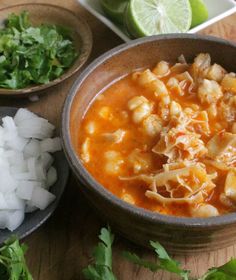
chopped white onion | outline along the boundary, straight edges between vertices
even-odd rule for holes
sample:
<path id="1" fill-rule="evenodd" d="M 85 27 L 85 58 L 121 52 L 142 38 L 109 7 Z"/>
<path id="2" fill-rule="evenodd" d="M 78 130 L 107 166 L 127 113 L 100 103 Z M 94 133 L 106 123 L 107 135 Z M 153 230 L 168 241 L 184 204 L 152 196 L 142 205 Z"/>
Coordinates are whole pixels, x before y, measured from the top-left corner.
<path id="1" fill-rule="evenodd" d="M 59 137 L 55 137 L 57 138 L 50 138 L 42 140 L 40 144 L 41 150 L 41 152 L 53 152 L 51 153 L 58 151 L 62 150 L 61 149 L 61 142 Z"/>
<path id="2" fill-rule="evenodd" d="M 41 182 L 31 181 L 21 181 L 20 185 L 17 187 L 16 191 L 16 195 L 20 198 L 24 200 L 31 200 L 32 198 L 32 194 L 35 186 L 40 187 L 42 186 L 42 184 Z"/>
<path id="3" fill-rule="evenodd" d="M 17 128 L 14 121 L 12 117 L 7 116 L 3 118 L 2 119 L 2 127 L 4 128 L 6 132 L 17 133 Z"/>
<path id="4" fill-rule="evenodd" d="M 27 157 L 37 157 L 41 154 L 40 147 L 40 141 L 35 139 L 31 139 L 29 143 L 25 146 L 24 151 L 24 156 Z"/>
<path id="5" fill-rule="evenodd" d="M 14 121 L 17 126 L 21 123 L 25 121 L 26 120 L 31 119 L 38 118 L 38 116 L 32 112 L 26 109 L 22 108 L 20 108 L 17 112 L 14 117 Z"/>
<path id="6" fill-rule="evenodd" d="M 7 205 L 5 209 L 4 208 L 0 210 L 17 210 L 24 209 L 25 205 L 25 202 L 17 196 L 15 192 L 11 192 L 13 193 L 9 193 L 5 194 L 4 199 L 5 197 L 5 201 Z"/>
<path id="7" fill-rule="evenodd" d="M 12 192 L 17 188 L 18 184 L 17 180 L 10 175 L 9 169 L 5 168 L 1 168 L 0 171 L 0 179 L 1 177 L 0 184 L 0 192 L 4 194 L 4 193 L 8 193 Z"/>
<path id="8" fill-rule="evenodd" d="M 48 170 L 49 168 L 52 164 L 54 160 L 53 158 L 49 153 L 45 152 L 41 154 L 40 159 L 41 162 L 45 170 Z"/>
<path id="9" fill-rule="evenodd" d="M 31 201 L 33 206 L 35 206 L 40 209 L 43 210 L 52 202 L 54 201 L 56 197 L 51 193 L 44 189 L 43 188 L 35 187 L 33 191 L 32 197 Z"/>
<path id="10" fill-rule="evenodd" d="M 61 150 L 61 143 L 59 138 L 50 138 L 53 134 L 55 127 L 45 119 L 39 117 L 26 109 L 19 109 L 14 118 L 7 116 L 2 119 L 2 126 L 0 126 L 0 229 L 7 228 L 12 231 L 14 230 L 23 222 L 25 213 L 32 212 L 38 209 L 44 210 L 49 204 L 55 200 L 55 196 L 47 190 L 57 181 L 57 172 L 55 168 L 51 166 L 53 162 L 53 158 L 51 153 Z"/>
<path id="11" fill-rule="evenodd" d="M 16 228 L 20 226 L 24 219 L 24 209 L 20 209 L 22 210 L 17 210 L 7 211 L 7 213 L 6 228 L 7 228 L 11 231 L 15 230 Z"/>
<path id="12" fill-rule="evenodd" d="M 3 228 L 7 228 L 11 231 L 15 230 L 23 221 L 24 219 L 24 210 L 22 209 L 20 210 L 0 210 L 0 228 L 5 229 Z"/>
<path id="13" fill-rule="evenodd" d="M 7 203 L 3 194 L 1 192 L 0 194 L 0 209 L 7 209 Z M 0 227 L 1 229 L 1 225 Z"/>
<path id="14" fill-rule="evenodd" d="M 57 172 L 56 170 L 52 165 L 49 170 L 48 170 L 46 183 L 46 187 L 47 189 L 53 185 L 57 180 Z"/>

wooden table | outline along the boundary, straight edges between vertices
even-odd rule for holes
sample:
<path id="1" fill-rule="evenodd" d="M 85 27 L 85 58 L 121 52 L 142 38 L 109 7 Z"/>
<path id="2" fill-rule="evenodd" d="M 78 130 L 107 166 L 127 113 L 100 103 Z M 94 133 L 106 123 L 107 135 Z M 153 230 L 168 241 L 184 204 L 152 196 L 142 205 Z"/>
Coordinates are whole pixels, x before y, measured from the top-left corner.
<path id="1" fill-rule="evenodd" d="M 81 271 L 88 263 L 91 259 L 91 252 L 97 241 L 97 236 L 102 225 L 100 221 L 81 195 L 77 188 L 76 183 L 71 174 L 67 187 L 60 204 L 54 215 L 38 230 L 24 240 L 29 246 L 27 257 L 28 264 L 35 280 L 74 280 L 83 279 Z M 34 1 L 30 0 L 26 1 L 20 0 L 1 0 L 0 5 L 1 8 L 13 4 L 28 2 L 44 2 L 53 3 L 70 9 L 79 16 L 83 16 L 88 22 L 92 30 L 95 43 L 92 54 L 88 63 L 101 54 L 110 49 L 122 43 L 122 41 L 111 31 L 81 7 L 76 1 L 70 0 L 44 0 Z M 0 99 L 0 105 L 11 106 L 26 107 L 33 111 L 41 114 L 60 127 L 60 115 L 63 102 L 67 95 L 68 91 L 76 77 L 74 77 L 53 89 L 47 90 L 48 94 L 42 96 L 38 102 L 32 103 L 26 100 L 6 100 Z M 144 269 L 141 269 L 123 260 L 120 253 L 125 249 L 129 249 L 136 252 L 150 260 L 154 259 L 152 253 L 136 246 L 117 236 L 114 248 L 114 270 L 119 280 L 146 279 L 162 279 L 166 280 L 177 279 L 169 274 L 163 273 L 158 273 L 154 274 Z M 236 257 L 236 243 L 235 246 L 209 253 L 189 256 L 177 256 L 176 258 L 182 262 L 185 267 L 192 270 L 192 275 L 197 276 L 202 275 L 209 267 L 221 265 L 232 257 Z M 231 40 L 236 41 L 236 14 L 235 14 L 213 25 L 201 32 L 203 34 L 208 34 Z"/>

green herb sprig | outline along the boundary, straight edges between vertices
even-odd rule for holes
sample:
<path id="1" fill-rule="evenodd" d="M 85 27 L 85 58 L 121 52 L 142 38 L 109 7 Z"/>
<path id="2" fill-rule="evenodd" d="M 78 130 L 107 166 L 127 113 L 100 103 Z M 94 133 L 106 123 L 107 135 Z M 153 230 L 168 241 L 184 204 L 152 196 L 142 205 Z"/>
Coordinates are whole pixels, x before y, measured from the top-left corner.
<path id="1" fill-rule="evenodd" d="M 106 229 L 107 228 L 102 228 L 99 237 L 100 241 L 94 251 L 93 255 L 95 263 L 94 265 L 90 265 L 86 268 L 83 271 L 84 277 L 89 280 L 116 280 L 116 278 L 112 271 L 112 246 L 114 239 L 114 235 L 111 233 L 110 228 Z"/>
<path id="2" fill-rule="evenodd" d="M 0 279 L 3 280 L 33 280 L 33 279 L 27 267 L 24 255 L 27 249 L 25 245 L 20 245 L 19 241 L 15 238 L 10 238 L 12 239 L 7 240 L 4 245 L 0 248 Z"/>
<path id="3" fill-rule="evenodd" d="M 17 89 L 24 88 L 32 84 L 45 84 L 54 79 L 62 75 L 73 63 L 78 55 L 78 54 L 72 41 L 69 30 L 62 27 L 50 24 L 42 24 L 36 27 L 31 24 L 29 20 L 29 13 L 25 11 L 18 15 L 13 14 L 9 15 L 4 28 L 0 29 L 0 88 Z"/>
<path id="4" fill-rule="evenodd" d="M 164 248 L 165 247 L 162 247 L 160 243 L 151 241 L 150 243 L 153 248 L 154 248 L 155 252 L 157 255 L 158 263 L 154 263 L 143 260 L 138 256 L 129 252 L 124 252 L 123 255 L 126 259 L 140 266 L 142 266 L 154 272 L 158 271 L 159 270 L 164 270 L 178 275 L 182 277 L 183 280 L 188 280 L 189 271 L 181 269 L 180 263 L 175 260 L 170 258 L 170 257 Z"/>

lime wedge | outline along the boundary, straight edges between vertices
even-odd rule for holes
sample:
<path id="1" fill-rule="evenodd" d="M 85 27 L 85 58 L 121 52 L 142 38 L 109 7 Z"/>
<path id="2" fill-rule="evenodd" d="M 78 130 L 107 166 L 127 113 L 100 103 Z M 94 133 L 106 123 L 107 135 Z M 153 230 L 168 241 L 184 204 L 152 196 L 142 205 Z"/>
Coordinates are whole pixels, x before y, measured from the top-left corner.
<path id="1" fill-rule="evenodd" d="M 127 5 L 129 1 L 127 0 L 100 0 L 101 5 L 106 15 L 112 19 L 110 20 L 112 20 L 120 24 L 123 24 L 124 18 L 124 12 Z"/>
<path id="2" fill-rule="evenodd" d="M 125 20 L 125 24 L 127 28 L 132 34 L 133 36 L 138 37 L 154 35 L 158 34 L 186 32 L 190 28 L 192 19 L 192 13 L 190 4 L 189 0 L 130 0 L 130 3 L 126 11 Z"/>
<path id="3" fill-rule="evenodd" d="M 208 19 L 208 11 L 206 6 L 203 0 L 189 0 L 192 10 L 192 20 L 191 27 L 194 27 L 202 23 Z"/>
<path id="4" fill-rule="evenodd" d="M 132 13 L 130 6 L 130 4 L 128 4 L 126 9 L 125 12 L 124 20 L 124 24 L 126 31 L 130 36 L 131 38 L 135 38 L 142 37 L 142 34 L 140 37 L 140 33 L 136 31 L 138 29 L 136 25 L 134 23 Z"/>

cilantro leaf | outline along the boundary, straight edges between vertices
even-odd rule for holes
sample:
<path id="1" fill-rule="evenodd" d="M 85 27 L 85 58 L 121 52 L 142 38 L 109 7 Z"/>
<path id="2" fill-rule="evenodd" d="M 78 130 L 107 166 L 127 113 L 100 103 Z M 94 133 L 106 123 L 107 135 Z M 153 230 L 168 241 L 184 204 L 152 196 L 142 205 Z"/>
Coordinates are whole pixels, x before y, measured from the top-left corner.
<path id="1" fill-rule="evenodd" d="M 231 260 L 222 266 L 215 268 L 213 268 L 209 269 L 207 273 L 197 280 L 235 280 L 236 278 L 236 259 L 233 259 Z"/>
<path id="2" fill-rule="evenodd" d="M 114 236 L 111 232 L 110 228 L 106 229 L 107 228 L 102 228 L 99 237 L 100 241 L 94 250 L 94 251 L 93 255 L 95 264 L 94 265 L 90 265 L 82 271 L 86 279 L 91 280 L 116 280 L 116 278 L 113 273 L 112 270 L 112 245 L 114 240 Z"/>
<path id="3" fill-rule="evenodd" d="M 123 255 L 126 259 L 135 264 L 146 268 L 152 271 L 153 272 L 155 272 L 161 269 L 160 265 L 156 264 L 156 263 L 141 259 L 139 256 L 133 253 L 131 253 L 127 251 L 123 252 Z"/>
<path id="4" fill-rule="evenodd" d="M 157 242 L 150 241 L 151 246 L 154 248 L 156 253 L 158 257 L 158 263 L 149 262 L 149 261 L 141 259 L 140 257 L 135 254 L 133 254 L 129 252 L 124 252 L 123 255 L 124 257 L 133 263 L 151 270 L 151 271 L 155 272 L 159 270 L 164 270 L 169 272 L 174 273 L 182 277 L 183 280 L 188 280 L 189 278 L 189 271 L 181 269 L 180 263 L 175 260 L 170 258 L 170 257 L 166 251 L 163 246 L 159 245 L 161 244 Z"/>
<path id="5" fill-rule="evenodd" d="M 10 14 L 7 20 L 7 27 L 10 28 L 14 28 L 21 31 L 25 30 L 30 25 L 29 22 L 29 16 L 28 12 L 24 11 L 18 16 L 14 14 L 15 13 Z"/>
<path id="6" fill-rule="evenodd" d="M 96 265 L 94 266 L 90 265 L 85 269 L 84 268 L 83 272 L 85 279 L 94 280 L 116 280 L 115 276 L 114 275 L 110 269 L 108 267 Z"/>
<path id="7" fill-rule="evenodd" d="M 156 254 L 158 255 L 158 259 L 160 263 L 160 267 L 164 270 L 174 273 L 182 277 L 182 279 L 187 280 L 188 280 L 189 271 L 181 269 L 180 263 L 175 260 L 170 258 L 170 257 L 164 248 L 159 242 L 156 242 L 150 241 L 151 246 L 155 249 Z"/>
<path id="8" fill-rule="evenodd" d="M 12 239 L 7 240 L 2 248 L 0 248 L 0 279 L 3 280 L 33 280 L 33 279 L 27 267 L 25 260 L 24 255 L 26 251 L 26 247 L 24 245 L 20 245 L 18 240 L 14 238 L 10 238 Z"/>

